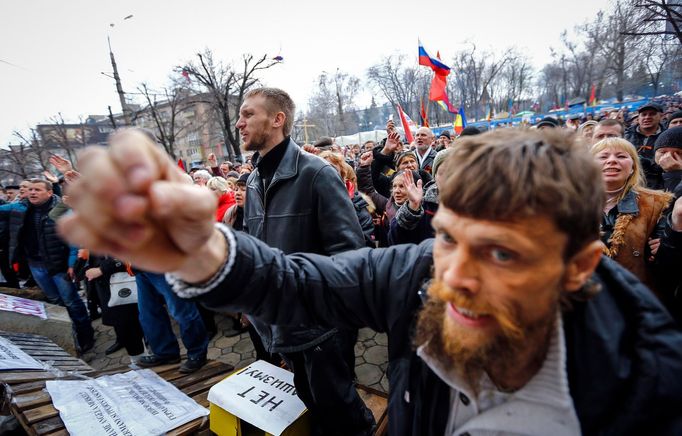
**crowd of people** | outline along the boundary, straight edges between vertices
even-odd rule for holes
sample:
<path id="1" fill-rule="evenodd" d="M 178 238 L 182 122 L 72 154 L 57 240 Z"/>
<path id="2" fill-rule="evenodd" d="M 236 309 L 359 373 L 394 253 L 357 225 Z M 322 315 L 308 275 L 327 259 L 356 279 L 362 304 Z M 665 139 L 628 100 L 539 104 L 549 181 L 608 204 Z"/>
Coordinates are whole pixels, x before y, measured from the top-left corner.
<path id="1" fill-rule="evenodd" d="M 78 170 L 56 155 L 50 160 L 63 177 L 25 180 L 18 186 L 6 186 L 0 211 L 1 271 L 9 287 L 31 277 L 51 302 L 65 306 L 73 322 L 75 341 L 83 354 L 95 344 L 90 320 L 99 315 L 116 330 L 117 341 L 107 353 L 124 347 L 137 367 L 180 362 L 180 351 L 168 315 L 178 323 L 187 354 L 180 371 L 190 373 L 205 365 L 208 340 L 216 334 L 213 310 L 233 316 L 235 333 L 248 330 L 258 358 L 292 370 L 297 393 L 312 414 L 314 434 L 365 435 L 375 431 L 374 419 L 354 388 L 354 349 L 358 328 L 366 326 L 389 334 L 389 434 L 474 434 L 504 432 L 523 434 L 682 434 L 682 369 L 682 295 L 678 295 L 682 251 L 682 102 L 678 99 L 647 103 L 635 113 L 616 111 L 564 122 L 547 116 L 532 128 L 501 128 L 485 134 L 470 126 L 457 137 L 446 130 L 436 138 L 429 127 L 417 128 L 413 143 L 406 143 L 392 121 L 387 121 L 385 140 L 341 147 L 328 137 L 299 147 L 290 136 L 295 106 L 286 91 L 261 87 L 246 94 L 237 124 L 247 161 L 221 163 L 210 154 L 205 165 L 183 173 L 166 157 L 148 131 L 132 128 L 112 133 L 109 147 L 85 150 Z M 136 277 L 138 304 L 109 306 L 111 275 L 127 271 Z M 77 292 L 81 281 L 87 292 L 86 304 Z"/>

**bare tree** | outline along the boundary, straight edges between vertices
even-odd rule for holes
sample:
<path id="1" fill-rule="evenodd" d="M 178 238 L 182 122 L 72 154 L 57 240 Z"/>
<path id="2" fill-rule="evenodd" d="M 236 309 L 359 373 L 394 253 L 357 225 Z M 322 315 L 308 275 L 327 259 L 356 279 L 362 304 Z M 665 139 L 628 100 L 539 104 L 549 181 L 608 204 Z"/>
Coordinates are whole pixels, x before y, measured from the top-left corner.
<path id="1" fill-rule="evenodd" d="M 187 130 L 189 123 L 181 121 L 179 115 L 187 109 L 189 105 L 188 100 L 188 94 L 177 87 L 165 87 L 159 92 L 155 92 L 151 91 L 146 83 L 142 83 L 137 89 L 144 97 L 147 104 L 143 110 L 135 116 L 138 117 L 144 114 L 148 114 L 153 121 L 157 138 L 168 154 L 175 160 L 177 159 L 176 150 L 176 140 L 180 136 Z"/>
<path id="2" fill-rule="evenodd" d="M 642 22 L 642 17 L 640 12 L 633 9 L 632 4 L 633 0 L 616 0 L 610 5 L 608 14 L 599 13 L 594 23 L 588 25 L 586 29 L 591 35 L 591 40 L 595 46 L 592 55 L 601 57 L 605 61 L 606 67 L 605 75 L 609 75 L 614 81 L 617 100 L 622 101 L 624 96 L 626 75 L 636 64 L 638 50 L 642 37 L 632 33 L 641 28 Z"/>
<path id="3" fill-rule="evenodd" d="M 657 95 L 659 90 L 660 80 L 667 66 L 671 63 L 682 58 L 682 46 L 676 42 L 670 43 L 665 35 L 656 35 L 651 37 L 651 43 L 642 51 L 641 56 L 642 62 L 647 74 L 649 83 L 653 88 L 653 94 Z"/>
<path id="4" fill-rule="evenodd" d="M 675 37 L 682 45 L 682 5 L 679 1 L 673 0 L 635 0 L 632 6 L 637 9 L 643 12 L 644 16 L 639 27 L 632 30 L 627 30 L 624 34 L 628 36 L 634 36 L 669 35 Z"/>
<path id="5" fill-rule="evenodd" d="M 84 127 L 81 121 L 80 134 L 70 136 L 69 132 L 75 130 L 66 124 L 61 113 L 59 113 L 55 116 L 49 118 L 52 127 L 46 134 L 47 137 L 42 138 L 45 145 L 50 144 L 54 148 L 61 149 L 66 155 L 66 157 L 74 167 L 76 165 L 77 149 L 85 146 L 87 141 Z M 45 162 L 45 169 L 47 169 L 47 160 L 49 156 L 42 158 L 45 153 L 40 153 L 41 158 L 41 162 Z"/>
<path id="6" fill-rule="evenodd" d="M 209 48 L 202 53 L 198 53 L 196 61 L 189 62 L 180 68 L 182 72 L 187 74 L 190 78 L 196 80 L 199 84 L 211 97 L 209 103 L 215 111 L 220 123 L 226 145 L 229 158 L 233 160 L 237 157 L 241 158 L 239 131 L 235 127 L 239 108 L 243 102 L 244 95 L 251 88 L 259 82 L 258 72 L 273 67 L 278 61 L 269 59 L 266 54 L 256 59 L 253 55 L 247 54 L 243 55 L 241 66 L 235 66 L 215 60 L 213 53 Z"/>
<path id="7" fill-rule="evenodd" d="M 452 89 L 459 92 L 460 100 L 469 107 L 476 119 L 485 110 L 484 106 L 492 102 L 495 97 L 494 82 L 513 58 L 508 49 L 499 53 L 487 51 L 480 51 L 475 44 L 471 42 L 470 47 L 455 54 L 453 65 L 453 70 L 457 71 Z"/>
<path id="8" fill-rule="evenodd" d="M 30 145 L 20 142 L 17 144 L 10 144 L 7 149 L 0 150 L 0 154 L 2 163 L 0 166 L 0 173 L 3 181 L 11 179 L 13 184 L 17 180 L 23 180 L 31 177 L 35 172 L 35 156 Z"/>
<path id="9" fill-rule="evenodd" d="M 333 74 L 324 72 L 318 77 L 317 86 L 309 101 L 309 109 L 307 118 L 315 124 L 317 132 L 322 135 L 338 136 L 349 133 L 357 128 L 357 120 L 355 114 L 355 98 L 360 89 L 360 80 L 356 77 L 338 70 Z"/>
<path id="10" fill-rule="evenodd" d="M 37 176 L 47 168 L 49 155 L 42 145 L 39 137 L 35 129 L 31 129 L 29 133 L 25 134 L 14 130 L 13 135 L 16 140 L 16 144 L 9 144 L 7 149 L 0 151 L 0 172 L 3 181 L 9 180 L 13 183 L 22 180 Z"/>
<path id="11" fill-rule="evenodd" d="M 428 94 L 430 83 L 430 73 L 426 68 L 415 66 L 404 66 L 405 59 L 405 55 L 392 55 L 383 58 L 381 62 L 370 67 L 367 72 L 367 78 L 371 87 L 380 92 L 394 107 L 398 104 L 409 113 L 417 113 L 419 109 L 419 102 L 420 98 Z"/>

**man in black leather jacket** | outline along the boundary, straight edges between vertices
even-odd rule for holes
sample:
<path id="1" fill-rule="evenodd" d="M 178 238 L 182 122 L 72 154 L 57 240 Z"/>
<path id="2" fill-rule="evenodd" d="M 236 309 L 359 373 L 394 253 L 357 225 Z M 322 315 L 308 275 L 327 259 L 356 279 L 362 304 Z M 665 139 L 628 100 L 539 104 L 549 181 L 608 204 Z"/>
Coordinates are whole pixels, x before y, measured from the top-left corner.
<path id="1" fill-rule="evenodd" d="M 448 175 L 441 193 L 441 205 L 433 221 L 437 238 L 419 244 L 351 251 L 328 257 L 312 254 L 286 255 L 247 235 L 212 224 L 215 199 L 182 182 L 172 162 L 139 135 L 129 134 L 86 160 L 84 177 L 106 177 L 106 189 L 93 189 L 83 182 L 74 186 L 75 214 L 62 219 L 61 230 L 72 242 L 128 258 L 146 268 L 174 272 L 167 275 L 176 293 L 187 298 L 199 298 L 206 306 L 245 312 L 274 325 L 368 326 L 389 333 L 389 433 L 409 435 L 499 433 L 530 434 L 681 434 L 682 430 L 682 335 L 655 297 L 627 271 L 601 255 L 599 223 L 604 196 L 600 172 L 583 146 L 564 132 L 505 129 L 464 139 L 449 157 Z M 126 228 L 107 230 L 91 217 L 97 211 L 106 222 L 117 216 L 126 223 L 136 223 L 137 212 L 105 211 L 110 199 L 101 196 L 113 190 L 114 200 L 131 205 L 164 201 L 166 210 L 145 209 L 155 217 L 141 227 L 144 231 L 114 246 L 112 239 L 129 233 Z M 682 228 L 682 214 L 678 209 L 671 214 L 675 232 Z M 195 197 L 190 208 L 185 200 L 189 194 Z"/>
<path id="2" fill-rule="evenodd" d="M 272 88 L 260 88 L 249 92 L 245 97 L 236 126 L 240 131 L 246 151 L 256 151 L 253 160 L 255 168 L 248 179 L 244 209 L 244 231 L 249 234 L 286 253 L 307 252 L 329 255 L 365 246 L 364 237 L 351 201 L 336 169 L 322 159 L 303 151 L 289 136 L 293 123 L 294 109 L 293 102 L 284 91 Z M 272 325 L 250 317 L 251 323 L 261 338 L 265 349 L 271 353 L 281 353 L 294 373 L 294 381 L 298 394 L 311 412 L 317 431 L 321 434 L 357 435 L 370 434 L 374 425 L 374 419 L 356 392 L 353 381 L 355 361 L 354 346 L 357 339 L 357 329 L 337 329 Z"/>

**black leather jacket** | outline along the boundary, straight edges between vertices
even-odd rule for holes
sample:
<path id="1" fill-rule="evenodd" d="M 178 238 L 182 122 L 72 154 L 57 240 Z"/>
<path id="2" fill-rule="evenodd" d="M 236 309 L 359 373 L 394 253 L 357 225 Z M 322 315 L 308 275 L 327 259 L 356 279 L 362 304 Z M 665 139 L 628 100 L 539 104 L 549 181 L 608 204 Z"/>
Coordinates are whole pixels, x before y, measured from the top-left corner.
<path id="1" fill-rule="evenodd" d="M 286 253 L 309 252 L 329 255 L 365 246 L 364 237 L 354 207 L 336 170 L 324 160 L 302 150 L 293 140 L 289 140 L 284 154 L 265 193 L 258 168 L 248 178 L 244 214 L 245 232 Z M 291 353 L 310 348 L 329 338 L 336 330 L 309 327 L 301 328 L 282 327 L 251 320 L 269 352 Z"/>
<path id="2" fill-rule="evenodd" d="M 216 288 L 198 297 L 206 306 L 247 313 L 268 323 L 280 325 L 323 325 L 354 328 L 368 326 L 379 332 L 388 332 L 388 377 L 390 385 L 388 416 L 389 435 L 443 435 L 450 411 L 450 389 L 414 352 L 410 330 L 422 303 L 418 291 L 431 276 L 432 262 L 432 238 L 417 245 L 402 245 L 381 249 L 362 249 L 327 257 L 311 254 L 287 255 L 239 232 L 235 233 L 237 255 L 231 270 Z M 573 310 L 562 313 L 567 353 L 566 361 L 570 392 L 584 435 L 682 434 L 682 416 L 679 412 L 682 396 L 682 334 L 657 300 L 632 274 L 604 256 L 593 278 L 601 284 L 602 290 L 589 301 L 574 303 Z"/>

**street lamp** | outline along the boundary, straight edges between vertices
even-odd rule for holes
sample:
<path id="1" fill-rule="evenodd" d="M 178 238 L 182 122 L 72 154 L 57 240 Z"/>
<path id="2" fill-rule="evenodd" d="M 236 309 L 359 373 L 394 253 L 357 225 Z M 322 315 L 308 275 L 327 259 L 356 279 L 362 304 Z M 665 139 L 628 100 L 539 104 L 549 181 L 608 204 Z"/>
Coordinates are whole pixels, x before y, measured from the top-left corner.
<path id="1" fill-rule="evenodd" d="M 125 93 L 123 90 L 115 59 L 111 46 L 110 39 L 110 34 L 107 34 L 107 39 L 109 50 L 110 58 L 112 66 L 113 72 L 113 79 L 114 77 L 117 93 L 118 93 L 123 115 L 124 121 L 126 125 L 131 125 L 130 112 L 125 99 Z M 133 14 L 131 14 L 122 19 L 124 21 L 133 18 Z M 115 27 L 115 23 L 109 23 L 110 28 Z"/>

